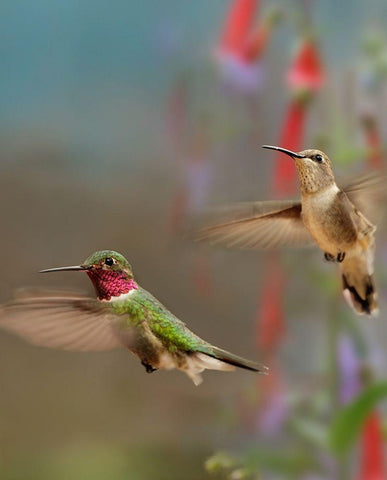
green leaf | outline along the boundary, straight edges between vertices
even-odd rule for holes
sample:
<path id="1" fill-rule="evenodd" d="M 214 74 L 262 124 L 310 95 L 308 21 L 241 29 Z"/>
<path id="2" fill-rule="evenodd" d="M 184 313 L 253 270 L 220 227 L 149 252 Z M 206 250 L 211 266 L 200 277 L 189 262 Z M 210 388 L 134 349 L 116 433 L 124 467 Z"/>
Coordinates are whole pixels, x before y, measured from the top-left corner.
<path id="1" fill-rule="evenodd" d="M 359 434 L 361 428 L 370 412 L 373 408 L 382 398 L 387 397 L 387 382 L 381 382 L 372 385 L 362 392 L 352 403 L 340 410 L 334 419 L 331 426 L 329 442 L 332 449 L 337 455 L 341 456 L 347 454 Z"/>

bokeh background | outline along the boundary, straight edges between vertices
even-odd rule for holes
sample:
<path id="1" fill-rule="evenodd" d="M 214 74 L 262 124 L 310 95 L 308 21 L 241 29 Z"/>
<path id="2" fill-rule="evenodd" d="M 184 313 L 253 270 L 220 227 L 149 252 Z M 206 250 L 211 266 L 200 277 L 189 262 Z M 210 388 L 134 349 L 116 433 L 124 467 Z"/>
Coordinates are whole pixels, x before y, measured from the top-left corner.
<path id="1" fill-rule="evenodd" d="M 97 249 L 114 249 L 126 255 L 133 265 L 137 279 L 202 337 L 235 353 L 267 363 L 272 371 L 266 378 L 243 371 L 234 373 L 206 372 L 203 385 L 196 387 L 179 371 L 146 374 L 136 358 L 124 351 L 93 354 L 67 353 L 35 348 L 4 332 L 0 334 L 0 479 L 149 479 L 188 480 L 213 478 L 381 480 L 387 476 L 384 464 L 386 372 L 387 322 L 385 297 L 387 250 L 382 226 L 378 229 L 376 271 L 381 308 L 379 318 L 357 318 L 344 303 L 335 266 L 323 262 L 321 251 L 241 252 L 207 248 L 183 237 L 186 230 L 208 205 L 298 195 L 293 164 L 259 147 L 266 143 L 297 149 L 320 147 L 331 156 L 338 176 L 384 166 L 387 125 L 387 49 L 386 38 L 387 4 L 383 0 L 353 1 L 228 0 L 34 1 L 2 1 L 0 9 L 1 48 L 0 109 L 1 301 L 6 301 L 19 286 L 67 287 L 93 292 L 86 276 L 74 273 L 41 276 L 36 272 L 43 268 L 78 263 Z"/>

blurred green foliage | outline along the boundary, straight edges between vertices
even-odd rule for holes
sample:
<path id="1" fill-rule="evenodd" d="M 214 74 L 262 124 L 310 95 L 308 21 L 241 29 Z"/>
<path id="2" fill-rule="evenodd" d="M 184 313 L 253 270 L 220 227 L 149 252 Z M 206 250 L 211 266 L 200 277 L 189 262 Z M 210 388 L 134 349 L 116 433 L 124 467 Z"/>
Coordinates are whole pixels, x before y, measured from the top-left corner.
<path id="1" fill-rule="evenodd" d="M 329 439 L 330 444 L 334 453 L 339 456 L 347 454 L 355 442 L 359 435 L 361 428 L 372 409 L 383 399 L 387 396 L 387 382 L 383 381 L 371 385 L 362 392 L 358 397 L 354 399 L 352 403 L 341 409 L 333 420 L 330 430 Z"/>
<path id="2" fill-rule="evenodd" d="M 165 480 L 179 480 L 183 478 L 189 480 L 205 479 L 206 474 L 201 464 L 200 460 L 205 453 L 198 448 L 194 451 L 185 449 L 174 450 L 164 445 L 144 445 L 136 448 L 128 447 L 113 442 L 104 444 L 98 443 L 79 444 L 58 450 L 46 451 L 40 455 L 22 456 L 1 465 L 0 480 L 14 480 L 18 479 L 29 480 L 67 480 L 71 479 L 88 480 L 146 480 L 150 479 Z"/>

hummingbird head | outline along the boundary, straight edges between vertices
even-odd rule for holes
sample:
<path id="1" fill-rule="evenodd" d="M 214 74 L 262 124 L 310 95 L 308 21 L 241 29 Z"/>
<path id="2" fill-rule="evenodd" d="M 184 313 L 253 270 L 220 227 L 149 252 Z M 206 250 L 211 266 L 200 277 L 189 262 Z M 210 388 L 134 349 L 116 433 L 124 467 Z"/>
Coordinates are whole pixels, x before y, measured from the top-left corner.
<path id="1" fill-rule="evenodd" d="M 108 301 L 115 297 L 125 294 L 138 287 L 133 278 L 133 273 L 132 268 L 128 261 L 120 254 L 114 251 L 108 250 L 98 251 L 89 256 L 81 265 L 65 267 L 53 268 L 41 271 L 41 273 L 60 271 L 85 271 L 91 280 L 95 288 L 99 300 L 104 300 Z"/>
<path id="2" fill-rule="evenodd" d="M 312 194 L 325 189 L 335 184 L 335 180 L 330 160 L 324 152 L 316 149 L 309 149 L 301 151 L 297 153 L 280 147 L 264 145 L 263 148 L 271 149 L 283 152 L 292 158 L 295 162 L 301 186 L 301 192 L 305 194 Z"/>

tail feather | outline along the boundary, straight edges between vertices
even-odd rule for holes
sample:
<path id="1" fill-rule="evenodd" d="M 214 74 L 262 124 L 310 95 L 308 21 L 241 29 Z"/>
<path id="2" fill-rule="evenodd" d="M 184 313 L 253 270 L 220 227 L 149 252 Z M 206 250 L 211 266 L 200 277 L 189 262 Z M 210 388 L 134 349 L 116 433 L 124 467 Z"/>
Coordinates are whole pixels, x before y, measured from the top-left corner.
<path id="1" fill-rule="evenodd" d="M 363 298 L 356 289 L 355 286 L 350 284 L 346 275 L 342 274 L 343 289 L 343 293 L 345 298 L 350 305 L 357 313 L 362 314 L 375 315 L 378 311 L 377 300 L 377 296 L 374 287 L 372 276 L 368 275 L 363 278 L 363 282 L 365 286 L 365 293 Z"/>
<path id="2" fill-rule="evenodd" d="M 223 362 L 227 364 L 231 365 L 248 370 L 266 374 L 268 370 L 268 367 L 249 360 L 243 358 L 233 354 L 229 352 L 216 347 L 211 347 L 211 349 L 204 352 L 207 355 Z"/>
<path id="3" fill-rule="evenodd" d="M 375 289 L 372 275 L 373 271 L 373 249 L 369 249 L 369 251 L 359 255 L 346 256 L 341 265 L 343 292 L 345 298 L 351 307 L 359 314 L 376 315 L 378 311 L 377 295 Z"/>
<path id="4" fill-rule="evenodd" d="M 199 352 L 194 352 L 186 357 L 184 366 L 182 369 L 192 380 L 196 386 L 200 385 L 203 380 L 200 374 L 206 369 L 222 371 L 231 371 L 236 370 L 234 366 L 227 364 L 215 358 L 211 357 L 206 354 Z"/>
<path id="5" fill-rule="evenodd" d="M 195 385 L 200 385 L 202 381 L 202 376 L 200 375 L 204 370 L 233 371 L 238 367 L 257 372 L 263 373 L 267 374 L 267 367 L 264 366 L 237 356 L 216 347 L 207 344 L 202 346 L 201 349 L 186 356 L 184 365 L 180 369 L 182 370 L 191 378 Z"/>

